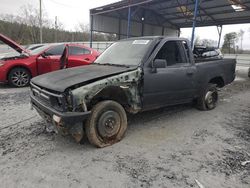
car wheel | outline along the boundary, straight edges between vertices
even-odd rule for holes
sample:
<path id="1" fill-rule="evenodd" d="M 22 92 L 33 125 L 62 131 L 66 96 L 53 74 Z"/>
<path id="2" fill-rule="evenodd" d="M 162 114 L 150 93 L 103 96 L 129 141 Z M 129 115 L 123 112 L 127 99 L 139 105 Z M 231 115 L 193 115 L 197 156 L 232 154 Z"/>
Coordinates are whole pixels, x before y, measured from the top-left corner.
<path id="1" fill-rule="evenodd" d="M 21 68 L 15 68 L 11 70 L 8 76 L 8 80 L 9 84 L 15 87 L 24 87 L 28 85 L 30 81 L 31 77 L 31 75 L 29 71 L 27 69 L 23 68 L 19 67 Z"/>
<path id="2" fill-rule="evenodd" d="M 123 107 L 118 103 L 114 101 L 110 100 L 106 100 L 106 101 L 99 102 L 99 103 L 95 105 L 91 111 L 91 114 L 86 123 L 86 134 L 90 143 L 98 147 L 105 147 L 113 144 L 120 141 L 123 137 L 126 131 L 127 127 L 127 118 L 126 113 Z"/>
<path id="3" fill-rule="evenodd" d="M 197 100 L 197 108 L 201 110 L 211 110 L 215 108 L 217 104 L 218 100 L 218 93 L 217 88 L 215 84 L 208 84 L 207 88 L 205 89 L 204 90 L 200 96 Z"/>

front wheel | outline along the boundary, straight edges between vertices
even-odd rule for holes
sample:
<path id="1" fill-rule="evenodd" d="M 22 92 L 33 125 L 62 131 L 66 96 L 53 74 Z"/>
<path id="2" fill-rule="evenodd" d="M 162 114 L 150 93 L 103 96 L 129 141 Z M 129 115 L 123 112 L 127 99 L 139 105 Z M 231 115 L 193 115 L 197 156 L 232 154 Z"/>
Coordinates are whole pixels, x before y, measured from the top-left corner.
<path id="1" fill-rule="evenodd" d="M 198 98 L 197 101 L 197 108 L 201 110 L 211 110 L 215 108 L 217 104 L 218 100 L 218 93 L 217 88 L 215 84 L 208 84 L 207 88 L 205 89 L 204 90 Z"/>
<path id="2" fill-rule="evenodd" d="M 86 134 L 90 143 L 98 147 L 105 147 L 113 144 L 120 141 L 123 137 L 126 131 L 127 127 L 127 118 L 126 113 L 123 107 L 118 103 L 114 101 L 110 100 L 108 100 L 100 102 L 93 107 L 91 114 L 86 123 Z"/>
<path id="3" fill-rule="evenodd" d="M 28 85 L 30 81 L 31 77 L 30 73 L 27 69 L 23 68 L 19 67 L 21 68 L 17 67 L 19 68 L 15 68 L 11 70 L 8 76 L 8 80 L 9 84 L 15 87 L 24 87 Z"/>

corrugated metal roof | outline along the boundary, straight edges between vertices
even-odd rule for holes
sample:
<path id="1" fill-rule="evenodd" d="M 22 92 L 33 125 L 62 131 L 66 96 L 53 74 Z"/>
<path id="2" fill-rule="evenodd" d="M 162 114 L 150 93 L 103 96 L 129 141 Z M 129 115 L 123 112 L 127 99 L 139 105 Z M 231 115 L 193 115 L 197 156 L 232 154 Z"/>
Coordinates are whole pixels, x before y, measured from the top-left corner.
<path id="1" fill-rule="evenodd" d="M 192 25 L 195 0 L 125 0 L 114 3 L 100 7 L 95 8 L 90 10 L 90 15 L 100 15 L 117 18 L 123 19 L 127 18 L 128 11 L 128 7 L 131 6 L 132 11 L 132 15 L 131 20 L 137 22 L 141 22 L 144 17 L 144 23 L 162 26 L 171 25 L 176 28 L 191 27 Z M 250 0 L 200 0 L 196 26 L 207 26 L 220 25 L 233 24 L 250 23 Z"/>

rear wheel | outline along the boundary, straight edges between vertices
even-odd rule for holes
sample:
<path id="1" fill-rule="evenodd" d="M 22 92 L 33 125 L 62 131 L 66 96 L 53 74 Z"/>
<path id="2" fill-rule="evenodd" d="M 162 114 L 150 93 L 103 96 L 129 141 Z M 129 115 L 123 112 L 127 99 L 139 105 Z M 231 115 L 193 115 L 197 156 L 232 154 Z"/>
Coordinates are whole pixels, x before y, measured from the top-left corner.
<path id="1" fill-rule="evenodd" d="M 120 141 L 123 137 L 126 131 L 127 127 L 127 118 L 126 113 L 123 107 L 118 103 L 114 101 L 108 100 L 100 102 L 93 107 L 92 112 L 89 118 L 86 123 L 86 132 L 89 142 L 94 145 L 98 147 L 105 147 L 113 144 Z"/>
<path id="2" fill-rule="evenodd" d="M 215 84 L 208 84 L 207 88 L 205 89 L 204 90 L 200 96 L 197 100 L 197 108 L 201 110 L 211 110 L 215 108 L 217 104 L 218 100 L 218 93 L 217 88 Z"/>
<path id="3" fill-rule="evenodd" d="M 31 77 L 30 73 L 27 69 L 23 68 L 19 67 L 21 68 L 17 67 L 19 68 L 15 68 L 11 70 L 8 76 L 8 80 L 9 84 L 15 87 L 24 87 L 28 85 L 30 81 Z"/>

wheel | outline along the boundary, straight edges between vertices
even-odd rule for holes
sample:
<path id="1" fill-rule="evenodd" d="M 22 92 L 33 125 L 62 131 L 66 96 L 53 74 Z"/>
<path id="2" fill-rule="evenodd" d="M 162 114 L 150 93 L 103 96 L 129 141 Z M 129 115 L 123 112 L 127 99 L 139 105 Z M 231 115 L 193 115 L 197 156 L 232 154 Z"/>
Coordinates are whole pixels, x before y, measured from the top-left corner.
<path id="1" fill-rule="evenodd" d="M 197 108 L 201 110 L 211 110 L 215 108 L 217 104 L 218 100 L 218 92 L 215 84 L 208 84 L 207 88 L 205 89 L 204 90 L 200 96 L 197 100 Z"/>
<path id="2" fill-rule="evenodd" d="M 27 69 L 23 68 L 19 67 L 21 68 L 15 68 L 11 70 L 8 76 L 8 81 L 10 85 L 17 87 L 24 87 L 28 85 L 30 81 L 31 77 L 30 73 Z"/>
<path id="3" fill-rule="evenodd" d="M 248 76 L 250 79 L 250 67 L 248 70 Z"/>
<path id="4" fill-rule="evenodd" d="M 123 137 L 126 131 L 127 127 L 127 118 L 126 113 L 123 107 L 118 103 L 114 101 L 110 100 L 108 100 L 100 102 L 93 107 L 91 114 L 86 123 L 86 134 L 90 143 L 98 147 L 105 147 L 113 144 L 120 141 Z"/>

